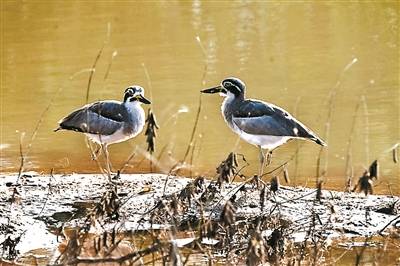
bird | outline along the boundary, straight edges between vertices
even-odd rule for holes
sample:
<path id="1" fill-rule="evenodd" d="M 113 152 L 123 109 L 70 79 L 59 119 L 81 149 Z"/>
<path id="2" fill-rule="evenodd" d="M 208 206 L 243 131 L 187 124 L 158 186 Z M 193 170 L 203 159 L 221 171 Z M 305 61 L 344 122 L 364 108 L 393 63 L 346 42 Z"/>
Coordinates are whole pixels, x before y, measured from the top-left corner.
<path id="1" fill-rule="evenodd" d="M 310 140 L 322 146 L 327 146 L 325 142 L 316 134 L 282 108 L 270 103 L 259 100 L 251 99 L 246 99 L 246 86 L 244 82 L 238 78 L 234 77 L 228 77 L 223 80 L 220 85 L 210 88 L 201 90 L 201 93 L 213 94 L 218 93 L 225 98 L 222 103 L 221 108 L 222 115 L 227 125 L 245 141 L 258 147 L 260 152 L 260 163 L 259 176 L 262 176 L 264 164 L 266 159 L 264 150 L 268 151 L 268 159 L 267 164 L 269 164 L 273 150 L 293 139 L 301 139 Z"/>
<path id="2" fill-rule="evenodd" d="M 141 104 L 152 104 L 149 100 L 144 97 L 144 88 L 138 85 L 134 85 L 126 88 L 124 93 L 124 97 L 122 102 L 114 100 L 99 101 L 85 105 L 79 109 L 75 110 L 58 122 L 59 126 L 53 131 L 66 130 L 70 130 L 83 133 L 92 141 L 100 145 L 104 151 L 107 163 L 108 176 L 111 180 L 109 161 L 108 145 L 125 141 L 136 136 L 142 131 L 145 124 L 145 114 Z"/>

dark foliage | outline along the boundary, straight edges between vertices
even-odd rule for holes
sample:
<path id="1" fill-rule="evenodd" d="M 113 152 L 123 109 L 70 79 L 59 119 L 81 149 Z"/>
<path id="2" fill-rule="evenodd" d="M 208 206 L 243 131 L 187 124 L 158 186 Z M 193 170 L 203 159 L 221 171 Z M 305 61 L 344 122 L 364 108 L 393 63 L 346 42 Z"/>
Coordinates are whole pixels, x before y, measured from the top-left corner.
<path id="1" fill-rule="evenodd" d="M 151 153 L 152 154 L 155 150 L 155 138 L 157 137 L 156 130 L 160 128 L 159 127 L 157 123 L 156 118 L 154 114 L 150 108 L 148 111 L 148 115 L 146 121 L 147 126 L 145 132 L 147 145 L 147 151 Z"/>
<path id="2" fill-rule="evenodd" d="M 370 165 L 369 170 L 369 174 L 371 178 L 375 178 L 378 179 L 379 175 L 379 165 L 377 160 L 376 160 Z"/>
<path id="3" fill-rule="evenodd" d="M 271 191 L 273 192 L 277 192 L 279 188 L 279 177 L 277 176 L 275 176 L 271 178 L 270 187 Z"/>
<path id="4" fill-rule="evenodd" d="M 235 153 L 231 152 L 225 160 L 221 162 L 221 164 L 217 167 L 216 172 L 217 170 L 217 181 L 219 185 L 220 185 L 225 182 L 229 183 L 230 181 L 230 177 L 231 177 L 237 173 L 238 162 L 237 161 L 237 156 Z"/>

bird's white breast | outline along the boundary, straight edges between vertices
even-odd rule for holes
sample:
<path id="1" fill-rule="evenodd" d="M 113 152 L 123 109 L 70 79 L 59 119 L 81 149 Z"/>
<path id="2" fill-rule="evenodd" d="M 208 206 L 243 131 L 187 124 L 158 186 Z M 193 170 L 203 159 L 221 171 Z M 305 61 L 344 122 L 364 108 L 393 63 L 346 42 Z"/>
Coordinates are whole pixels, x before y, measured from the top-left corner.
<path id="1" fill-rule="evenodd" d="M 249 134 L 241 130 L 233 123 L 233 127 L 231 127 L 235 133 L 236 133 L 244 140 L 249 143 L 257 146 L 261 146 L 263 149 L 272 150 L 287 142 L 288 140 L 292 138 L 293 137 L 283 136 L 261 135 L 257 135 Z"/>
<path id="2" fill-rule="evenodd" d="M 134 137 L 142 131 L 145 124 L 145 113 L 140 103 L 136 101 L 134 102 L 130 102 L 126 104 L 127 109 L 129 114 L 130 115 L 133 122 L 134 128 L 134 129 L 131 136 L 129 137 Z"/>

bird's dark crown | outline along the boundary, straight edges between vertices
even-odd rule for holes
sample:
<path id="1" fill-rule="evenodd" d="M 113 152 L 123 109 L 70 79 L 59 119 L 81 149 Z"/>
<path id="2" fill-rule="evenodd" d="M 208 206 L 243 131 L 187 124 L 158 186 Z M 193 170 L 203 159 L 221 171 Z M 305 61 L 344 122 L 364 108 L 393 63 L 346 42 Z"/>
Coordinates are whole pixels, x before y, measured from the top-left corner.
<path id="1" fill-rule="evenodd" d="M 131 86 L 127 87 L 124 93 L 127 94 L 131 95 L 132 96 L 137 93 L 143 92 L 143 88 L 139 86 L 135 85 L 133 86 Z"/>
<path id="2" fill-rule="evenodd" d="M 244 82 L 237 78 L 231 77 L 229 78 L 227 78 L 222 81 L 221 86 L 227 90 L 228 91 L 232 93 L 236 96 L 237 96 L 241 95 L 245 93 L 246 86 L 245 86 Z"/>

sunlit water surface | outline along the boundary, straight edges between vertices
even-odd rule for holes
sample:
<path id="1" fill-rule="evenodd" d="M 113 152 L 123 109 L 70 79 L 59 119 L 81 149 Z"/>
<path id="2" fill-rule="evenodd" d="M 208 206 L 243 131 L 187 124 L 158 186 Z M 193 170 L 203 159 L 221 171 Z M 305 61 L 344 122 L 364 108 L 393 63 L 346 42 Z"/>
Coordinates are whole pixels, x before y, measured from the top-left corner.
<path id="1" fill-rule="evenodd" d="M 328 142 L 329 146 L 322 155 L 321 167 L 326 177 L 325 186 L 342 189 L 345 183 L 346 158 L 350 155 L 354 176 L 359 177 L 372 161 L 378 157 L 381 168 L 381 176 L 376 189 L 383 193 L 400 192 L 399 167 L 392 160 L 392 154 L 386 151 L 399 141 L 399 61 L 398 46 L 399 2 L 377 3 L 291 3 L 239 1 L 192 1 L 104 2 L 70 1 L 44 2 L 4 1 L 1 5 L 2 28 L 1 67 L 1 171 L 18 171 L 20 164 L 20 134 L 25 133 L 22 143 L 23 151 L 27 155 L 25 169 L 48 172 L 53 168 L 55 172 L 97 172 L 99 167 L 91 160 L 84 136 L 71 132 L 53 132 L 59 119 L 85 103 L 89 72 L 100 49 L 104 46 L 92 80 L 89 101 L 104 99 L 121 99 L 124 89 L 131 84 L 142 84 L 153 103 L 152 107 L 160 126 L 155 157 L 160 159 L 157 171 L 167 171 L 184 156 L 189 142 L 199 102 L 201 88 L 217 85 L 226 76 L 240 77 L 248 86 L 247 97 L 262 99 L 279 105 L 291 112 Z M 251 165 L 243 171 L 248 175 L 256 173 L 258 166 L 258 153 L 257 148 L 239 140 L 225 124 L 220 113 L 221 98 L 214 95 L 203 95 L 199 122 L 194 140 L 195 150 L 189 153 L 187 161 L 192 161 L 194 174 L 214 175 L 216 166 L 233 150 L 244 155 Z M 275 151 L 272 168 L 292 157 L 299 147 L 298 156 L 288 164 L 292 183 L 301 184 L 314 180 L 319 149 L 314 143 L 294 141 Z M 111 146 L 110 151 L 114 168 L 120 168 L 133 150 L 137 153 L 127 170 L 132 173 L 150 170 L 148 161 L 142 161 L 146 147 L 145 138 L 143 134 L 133 140 Z M 32 142 L 30 140 L 39 122 L 39 126 Z M 196 35 L 200 38 L 204 52 L 196 39 Z M 143 65 L 147 69 L 150 79 L 146 77 Z"/>

